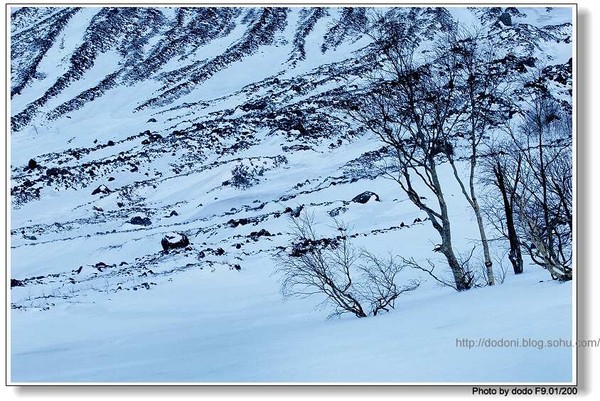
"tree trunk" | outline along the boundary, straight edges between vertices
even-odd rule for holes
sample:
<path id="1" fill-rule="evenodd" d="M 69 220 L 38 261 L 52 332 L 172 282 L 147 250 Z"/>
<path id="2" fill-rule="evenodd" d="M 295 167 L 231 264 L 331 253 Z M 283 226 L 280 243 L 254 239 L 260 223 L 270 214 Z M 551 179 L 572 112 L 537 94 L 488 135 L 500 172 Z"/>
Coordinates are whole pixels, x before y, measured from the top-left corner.
<path id="1" fill-rule="evenodd" d="M 445 257 L 452 271 L 455 284 L 457 291 L 463 291 L 471 288 L 471 279 L 465 271 L 455 255 L 452 244 L 450 219 L 449 219 L 447 206 L 437 174 L 437 170 L 433 161 L 430 161 L 430 167 L 432 182 L 436 189 L 436 194 L 440 208 L 441 220 L 441 230 L 438 230 L 442 240 L 442 245 L 440 250 Z"/>
<path id="2" fill-rule="evenodd" d="M 473 207 L 475 212 L 483 248 L 486 273 L 488 281 L 487 282 L 489 286 L 495 285 L 495 279 L 493 269 L 493 265 L 490 254 L 489 246 L 485 230 L 480 208 L 476 198 L 473 198 Z"/>
<path id="3" fill-rule="evenodd" d="M 504 178 L 504 171 L 499 162 L 494 167 L 494 172 L 497 180 L 496 184 L 502 195 L 507 228 L 507 234 L 510 246 L 509 256 L 508 256 L 513 268 L 515 274 L 521 274 L 523 271 L 523 262 L 520 243 L 516 230 L 514 221 L 513 206 L 510 201 L 508 196 L 506 184 Z"/>
<path id="4" fill-rule="evenodd" d="M 489 286 L 495 285 L 495 279 L 493 269 L 493 265 L 490 254 L 489 246 L 482 217 L 481 210 L 476 195 L 474 183 L 476 162 L 476 153 L 475 138 L 473 138 L 473 151 L 471 159 L 470 184 L 471 205 L 476 217 L 484 254 L 484 262 L 486 270 L 487 282 Z"/>

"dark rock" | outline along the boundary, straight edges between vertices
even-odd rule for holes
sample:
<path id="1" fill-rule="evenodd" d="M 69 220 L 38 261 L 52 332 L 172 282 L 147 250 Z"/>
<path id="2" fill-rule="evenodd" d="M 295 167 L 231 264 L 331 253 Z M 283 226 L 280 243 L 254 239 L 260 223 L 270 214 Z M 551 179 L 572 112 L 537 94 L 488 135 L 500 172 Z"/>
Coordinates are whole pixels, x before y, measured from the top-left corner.
<path id="1" fill-rule="evenodd" d="M 247 103 L 240 106 L 240 110 L 241 109 L 246 112 L 249 111 L 253 110 L 257 110 L 259 111 L 264 110 L 267 106 L 267 102 L 263 100 L 253 103 Z"/>
<path id="2" fill-rule="evenodd" d="M 296 145 L 286 146 L 282 146 L 282 150 L 285 152 L 296 151 L 304 151 L 313 150 L 313 148 L 311 146 L 303 144 L 294 144 Z"/>
<path id="3" fill-rule="evenodd" d="M 68 174 L 68 171 L 64 169 L 53 167 L 55 168 L 51 168 L 47 169 L 46 174 L 48 176 L 57 176 L 61 175 Z"/>
<path id="4" fill-rule="evenodd" d="M 151 118 L 146 122 L 151 123 L 155 123 L 158 121 L 154 118 Z"/>
<path id="5" fill-rule="evenodd" d="M 255 231 L 250 233 L 250 237 L 256 240 L 257 239 L 262 236 L 272 236 L 272 234 L 266 230 L 265 229 L 261 229 L 261 230 L 257 232 Z"/>
<path id="6" fill-rule="evenodd" d="M 114 146 L 115 144 L 115 142 L 111 140 L 108 141 L 106 146 Z"/>
<path id="7" fill-rule="evenodd" d="M 32 170 L 38 167 L 38 166 L 37 162 L 33 159 L 30 159 L 28 163 L 28 167 L 31 171 Z"/>
<path id="8" fill-rule="evenodd" d="M 170 249 L 183 248 L 187 247 L 190 243 L 188 238 L 185 234 L 181 233 L 168 233 L 161 241 L 161 243 L 163 250 L 168 252 Z"/>
<path id="9" fill-rule="evenodd" d="M 152 223 L 150 219 L 147 217 L 135 216 L 128 221 L 130 224 L 137 225 L 148 226 L 152 225 Z"/>
<path id="10" fill-rule="evenodd" d="M 204 251 L 200 251 L 198 255 L 198 258 L 205 258 L 206 256 L 206 255 Z"/>
<path id="11" fill-rule="evenodd" d="M 301 205 L 296 208 L 297 209 L 286 208 L 284 212 L 286 213 L 290 213 L 292 217 L 297 218 L 299 217 L 304 207 L 304 205 Z"/>
<path id="12" fill-rule="evenodd" d="M 335 217 L 342 213 L 345 213 L 348 209 L 348 208 L 341 206 L 340 206 L 328 212 L 328 213 L 331 217 Z"/>
<path id="13" fill-rule="evenodd" d="M 230 227 L 235 228 L 240 225 L 243 225 L 241 226 L 248 224 L 250 221 L 246 218 L 242 218 L 237 220 L 233 219 L 230 219 L 227 223 Z"/>
<path id="14" fill-rule="evenodd" d="M 95 189 L 92 193 L 92 195 L 101 194 L 107 194 L 111 193 L 111 191 L 108 187 L 104 185 L 101 185 Z"/>
<path id="15" fill-rule="evenodd" d="M 215 255 L 220 256 L 224 254 L 225 254 L 225 250 L 222 248 L 218 248 L 214 251 Z"/>
<path id="16" fill-rule="evenodd" d="M 511 14 L 507 12 L 503 12 L 500 16 L 498 20 L 503 24 L 506 26 L 512 26 L 512 21 Z"/>
<path id="17" fill-rule="evenodd" d="M 293 244 L 290 256 L 294 257 L 298 257 L 302 256 L 307 253 L 311 252 L 317 249 L 330 248 L 336 248 L 339 244 L 339 239 L 325 238 L 314 240 L 304 238 L 294 244 Z"/>
<path id="18" fill-rule="evenodd" d="M 103 209 L 101 207 L 93 206 L 92 208 L 94 211 L 103 212 Z"/>
<path id="19" fill-rule="evenodd" d="M 20 280 L 14 279 L 11 278 L 11 288 L 16 287 L 20 287 L 25 286 L 24 282 Z"/>
<path id="20" fill-rule="evenodd" d="M 95 264 L 94 267 L 101 272 L 105 269 L 113 266 L 105 264 L 107 263 L 101 262 L 99 262 Z"/>
<path id="21" fill-rule="evenodd" d="M 241 266 L 239 264 L 236 264 L 232 265 L 232 268 L 238 271 L 242 270 L 241 269 Z"/>
<path id="22" fill-rule="evenodd" d="M 373 196 L 375 196 L 375 201 L 380 201 L 380 200 L 379 196 L 375 193 L 370 191 L 366 191 L 356 196 L 352 199 L 352 202 L 357 203 L 364 204 L 370 201 Z"/>

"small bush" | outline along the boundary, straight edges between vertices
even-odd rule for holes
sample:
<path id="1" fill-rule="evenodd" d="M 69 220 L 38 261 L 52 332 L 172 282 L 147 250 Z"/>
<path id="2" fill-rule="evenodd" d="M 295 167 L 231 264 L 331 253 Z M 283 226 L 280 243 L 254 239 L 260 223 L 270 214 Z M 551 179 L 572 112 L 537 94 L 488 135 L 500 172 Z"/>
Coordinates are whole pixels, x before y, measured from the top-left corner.
<path id="1" fill-rule="evenodd" d="M 231 172 L 232 177 L 229 182 L 233 186 L 240 189 L 246 189 L 260 182 L 256 175 L 261 176 L 264 172 L 264 170 L 253 168 L 252 169 L 246 165 L 240 164 L 234 167 Z"/>
<path id="2" fill-rule="evenodd" d="M 370 316 L 375 316 L 394 308 L 396 300 L 402 293 L 413 291 L 420 285 L 419 281 L 413 280 L 404 285 L 398 285 L 397 279 L 404 266 L 403 259 L 392 257 L 381 259 L 365 250 L 354 247 L 349 240 L 347 227 L 334 219 L 335 226 L 340 234 L 332 239 L 319 237 L 314 228 L 314 217 L 304 214 L 298 218 L 292 218 L 294 241 L 289 250 L 280 252 L 277 256 L 277 272 L 281 277 L 283 297 L 299 297 L 303 298 L 315 295 L 325 296 L 322 305 L 332 305 L 334 310 L 329 317 L 350 313 L 360 318 Z"/>

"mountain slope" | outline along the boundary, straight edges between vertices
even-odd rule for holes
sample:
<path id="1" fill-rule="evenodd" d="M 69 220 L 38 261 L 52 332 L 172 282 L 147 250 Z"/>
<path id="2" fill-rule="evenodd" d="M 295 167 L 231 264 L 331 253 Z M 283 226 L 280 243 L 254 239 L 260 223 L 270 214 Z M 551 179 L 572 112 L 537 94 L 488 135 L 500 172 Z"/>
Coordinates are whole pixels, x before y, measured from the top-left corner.
<path id="1" fill-rule="evenodd" d="M 358 8 L 23 8 L 11 10 L 11 281 L 13 381 L 458 381 L 461 375 L 427 372 L 427 360 L 456 344 L 447 339 L 459 332 L 468 315 L 440 323 L 455 328 L 445 334 L 447 342 L 420 363 L 389 372 L 368 368 L 367 358 L 372 346 L 349 357 L 366 369 L 346 373 L 343 349 L 375 338 L 378 330 L 396 331 L 418 315 L 424 316 L 421 334 L 436 330 L 430 322 L 446 301 L 460 309 L 471 303 L 427 282 L 416 301 L 408 301 L 406 317 L 400 310 L 369 326 L 344 319 L 330 324 L 308 299 L 281 304 L 273 268 L 277 253 L 290 247 L 289 216 L 301 209 L 316 214 L 325 233 L 332 215 L 352 225 L 356 243 L 384 255 L 389 252 L 438 261 L 440 257 L 431 251 L 437 240 L 423 213 L 377 167 L 388 153 L 346 112 L 377 75 L 381 56 L 366 27 L 382 13 L 394 21 L 412 21 L 410 34 L 420 39 L 423 47 L 457 22 L 483 30 L 503 50 L 542 69 L 556 96 L 569 103 L 571 83 L 571 9 L 419 8 L 368 9 Z M 564 312 L 555 328 L 549 315 L 533 305 L 514 318 L 517 327 L 537 312 L 540 331 L 551 337 L 570 335 L 570 287 L 552 282 L 532 266 L 526 281 L 544 299 L 558 293 L 554 306 Z M 562 365 L 559 371 L 546 375 L 523 364 L 520 369 L 472 376 L 474 381 L 571 381 L 571 350 L 560 348 L 543 357 Z M 324 362 L 315 355 L 297 366 L 290 360 L 299 356 L 285 347 L 288 340 L 299 349 L 308 347 L 300 335 L 340 337 L 349 331 L 357 333 L 340 344 L 326 343 L 339 351 L 328 372 L 310 369 Z M 457 243 L 467 253 L 478 233 L 457 185 L 447 180 L 453 218 L 461 222 Z M 515 292 L 515 302 L 527 300 L 527 288 L 517 281 L 515 287 L 479 290 L 490 305 Z M 160 241 L 172 232 L 186 235 L 191 244 L 165 253 Z M 190 345 L 201 337 L 191 361 L 161 366 L 170 354 L 183 359 Z M 534 336 L 536 331 L 490 328 L 485 335 Z M 375 191 L 381 200 L 361 204 L 351 200 L 364 191 Z M 177 349 L 148 359 L 148 350 L 166 346 L 172 337 Z M 266 364 L 254 371 L 244 362 L 222 361 L 235 355 Z M 253 353 L 263 347 L 280 356 L 277 362 Z M 77 364 L 82 357 L 97 362 L 78 371 Z M 404 346 L 383 367 L 399 363 Z M 48 325 L 48 340 L 39 338 L 35 331 Z M 516 356 L 513 366 L 532 356 L 527 352 Z M 115 369 L 116 364 L 135 367 L 130 373 Z M 511 14 L 511 25 L 499 22 L 504 13 Z M 285 341 L 270 343 L 278 332 Z M 58 373 L 50 368 L 58 364 L 66 369 Z M 500 311 L 499 323 L 511 320 Z M 405 271 L 407 280 L 420 274 Z M 162 316 L 153 324 L 153 310 Z M 84 327 L 105 327 L 93 333 Z M 223 351 L 238 340 L 230 353 Z M 503 247 L 494 250 L 502 258 Z"/>

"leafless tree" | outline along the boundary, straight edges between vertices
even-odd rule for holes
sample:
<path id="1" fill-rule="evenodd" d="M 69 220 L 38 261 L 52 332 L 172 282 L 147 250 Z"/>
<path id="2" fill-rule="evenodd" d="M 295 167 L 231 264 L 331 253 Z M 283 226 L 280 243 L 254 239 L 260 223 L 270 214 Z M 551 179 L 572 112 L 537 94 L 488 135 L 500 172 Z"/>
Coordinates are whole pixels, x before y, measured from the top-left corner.
<path id="1" fill-rule="evenodd" d="M 488 239 L 478 192 L 475 185 L 478 174 L 478 162 L 482 155 L 482 144 L 501 125 L 511 112 L 509 97 L 512 81 L 509 77 L 510 65 L 501 58 L 488 38 L 477 33 L 459 32 L 448 41 L 447 47 L 444 51 L 447 57 L 456 58 L 455 64 L 457 68 L 456 75 L 452 83 L 464 97 L 464 110 L 454 141 L 456 147 L 462 145 L 466 149 L 460 153 L 467 156 L 469 163 L 466 178 L 460 173 L 455 152 L 448 153 L 448 160 L 456 180 L 465 198 L 471 207 L 475 215 L 482 245 L 487 285 L 495 285 L 495 277 Z"/>
<path id="2" fill-rule="evenodd" d="M 516 216 L 516 204 L 522 169 L 522 155 L 514 145 L 507 141 L 501 144 L 492 144 L 489 157 L 484 162 L 484 174 L 489 175 L 489 179 L 484 181 L 495 189 L 487 199 L 484 209 L 489 216 L 489 220 L 496 229 L 509 244 L 508 258 L 513 268 L 514 274 L 521 274 L 523 270 L 522 242 L 517 230 L 518 216 Z M 501 201 L 499 203 L 498 194 Z"/>
<path id="3" fill-rule="evenodd" d="M 565 281 L 572 279 L 572 165 L 571 116 L 561 108 L 558 102 L 551 97 L 541 86 L 533 91 L 529 104 L 529 108 L 525 111 L 519 132 L 513 134 L 513 140 L 522 158 L 523 166 L 520 179 L 520 185 L 516 200 L 520 234 L 524 239 L 524 244 L 533 262 L 547 269 L 553 278 Z"/>
<path id="4" fill-rule="evenodd" d="M 350 313 L 359 318 L 376 315 L 394 308 L 397 298 L 403 293 L 414 290 L 421 284 L 414 280 L 405 285 L 398 285 L 397 277 L 404 267 L 396 258 L 381 259 L 366 251 L 354 247 L 350 242 L 346 226 L 334 220 L 338 235 L 333 238 L 321 238 L 315 230 L 315 218 L 305 213 L 297 218 L 292 218 L 294 241 L 290 251 L 281 251 L 276 258 L 278 266 L 276 272 L 281 278 L 283 297 L 296 297 L 323 296 L 322 305 L 331 304 L 334 309 L 330 316 L 338 316 L 344 313 Z"/>
<path id="5" fill-rule="evenodd" d="M 417 43 L 399 33 L 395 34 L 393 24 L 382 38 L 378 38 L 383 58 L 380 76 L 375 79 L 372 87 L 352 113 L 353 117 L 360 122 L 393 151 L 395 161 L 394 172 L 390 175 L 399 185 L 413 204 L 426 213 L 433 227 L 440 234 L 441 242 L 439 250 L 445 257 L 452 272 L 456 290 L 461 291 L 471 288 L 471 279 L 465 275 L 454 249 L 448 207 L 439 174 L 440 165 L 453 154 L 453 137 L 465 116 L 464 94 L 457 87 L 460 59 L 442 52 L 443 44 L 426 56 L 417 52 Z M 433 195 L 435 201 L 430 203 L 425 195 Z"/>

